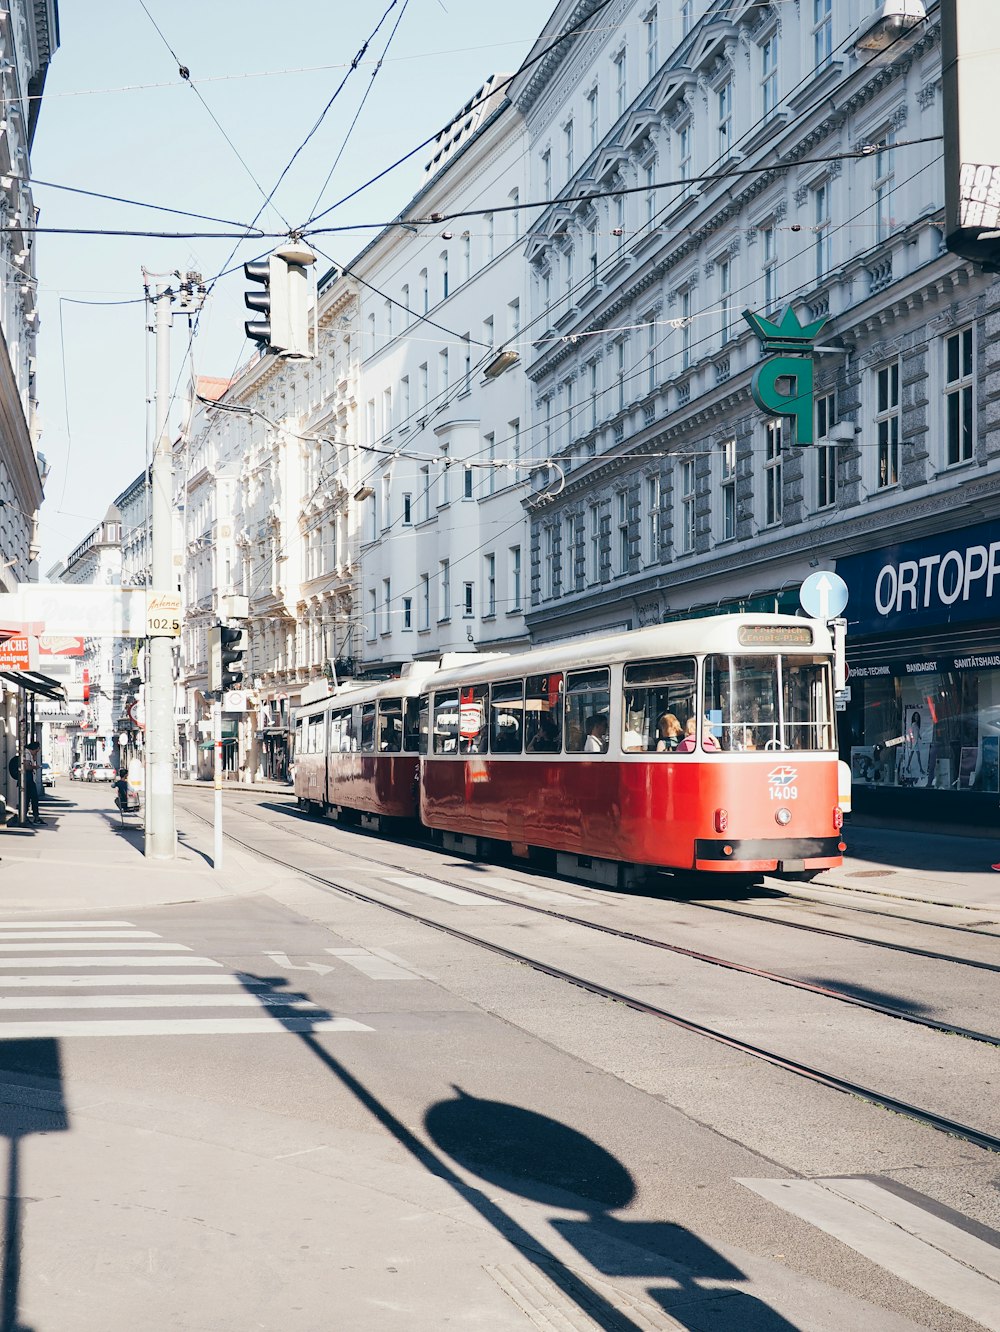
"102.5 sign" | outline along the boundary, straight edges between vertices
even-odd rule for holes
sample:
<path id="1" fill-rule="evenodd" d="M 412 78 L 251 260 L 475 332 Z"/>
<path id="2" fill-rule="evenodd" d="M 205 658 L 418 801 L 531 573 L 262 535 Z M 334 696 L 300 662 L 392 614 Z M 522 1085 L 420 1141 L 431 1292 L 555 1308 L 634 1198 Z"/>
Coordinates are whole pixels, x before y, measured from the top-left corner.
<path id="1" fill-rule="evenodd" d="M 176 637 L 180 635 L 181 627 L 180 613 L 181 605 L 180 593 L 150 591 L 147 597 L 146 636 L 165 636 Z"/>

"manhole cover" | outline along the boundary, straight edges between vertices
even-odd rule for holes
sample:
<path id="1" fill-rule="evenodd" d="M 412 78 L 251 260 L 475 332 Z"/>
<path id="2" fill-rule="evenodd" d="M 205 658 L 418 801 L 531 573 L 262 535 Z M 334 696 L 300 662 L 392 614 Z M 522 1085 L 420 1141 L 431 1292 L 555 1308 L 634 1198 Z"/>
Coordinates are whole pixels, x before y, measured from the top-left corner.
<path id="1" fill-rule="evenodd" d="M 862 878 L 888 877 L 894 874 L 895 870 L 867 870 L 853 872 L 847 877 Z"/>

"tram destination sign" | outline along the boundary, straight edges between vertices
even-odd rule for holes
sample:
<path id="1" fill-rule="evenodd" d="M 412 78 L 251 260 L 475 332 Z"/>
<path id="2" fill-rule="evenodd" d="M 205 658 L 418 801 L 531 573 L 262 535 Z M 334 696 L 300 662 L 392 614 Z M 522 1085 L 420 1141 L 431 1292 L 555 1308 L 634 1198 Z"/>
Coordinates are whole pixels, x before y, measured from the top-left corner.
<path id="1" fill-rule="evenodd" d="M 747 624 L 739 627 L 737 633 L 738 642 L 742 646 L 811 646 L 814 642 L 812 629 L 809 625 L 795 626 L 763 625 Z"/>

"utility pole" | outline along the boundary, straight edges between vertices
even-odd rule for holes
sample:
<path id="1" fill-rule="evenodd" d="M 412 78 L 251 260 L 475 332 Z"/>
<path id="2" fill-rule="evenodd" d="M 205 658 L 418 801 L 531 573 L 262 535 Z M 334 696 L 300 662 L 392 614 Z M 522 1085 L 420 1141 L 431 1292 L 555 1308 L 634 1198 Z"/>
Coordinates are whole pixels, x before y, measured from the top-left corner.
<path id="1" fill-rule="evenodd" d="M 151 472 L 151 498 L 152 590 L 161 593 L 174 592 L 172 527 L 173 465 L 169 420 L 171 396 L 169 339 L 175 302 L 178 311 L 190 315 L 202 307 L 206 293 L 199 274 L 151 274 L 143 270 L 146 298 L 154 307 L 156 348 L 156 393 L 155 436 Z M 176 855 L 174 804 L 174 698 L 173 643 L 175 635 L 150 628 L 147 676 L 147 756 L 145 854 L 148 858 L 171 859 Z"/>

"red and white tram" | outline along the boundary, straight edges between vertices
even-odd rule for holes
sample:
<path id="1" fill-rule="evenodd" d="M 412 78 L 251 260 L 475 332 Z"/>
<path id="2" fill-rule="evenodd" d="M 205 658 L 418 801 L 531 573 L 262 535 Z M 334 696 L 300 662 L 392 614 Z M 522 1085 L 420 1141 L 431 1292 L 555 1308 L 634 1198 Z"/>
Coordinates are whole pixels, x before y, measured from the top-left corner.
<path id="1" fill-rule="evenodd" d="M 455 849 L 487 853 L 501 842 L 523 857 L 538 849 L 555 853 L 559 871 L 608 883 L 626 883 L 633 867 L 750 875 L 767 872 L 802 878 L 841 863 L 843 844 L 833 701 L 833 641 L 823 622 L 779 615 L 732 615 L 690 621 L 532 650 L 516 655 L 467 656 L 456 665 L 413 664 L 402 679 L 342 690 L 335 696 L 299 710 L 295 719 L 295 790 L 300 802 L 325 812 L 357 811 L 369 825 L 383 818 L 420 820 Z"/>
<path id="2" fill-rule="evenodd" d="M 434 664 L 415 664 L 403 678 L 369 685 L 348 686 L 334 696 L 298 709 L 294 721 L 295 792 L 301 805 L 326 813 L 356 812 L 364 823 L 376 826 L 381 819 L 416 820 L 418 813 L 418 699 L 425 677 L 435 669 Z"/>
<path id="3" fill-rule="evenodd" d="M 440 672 L 431 677 L 421 701 L 420 815 L 426 826 L 451 834 L 450 844 L 477 849 L 482 838 L 510 843 L 517 854 L 541 847 L 556 852 L 559 871 L 617 883 L 623 865 L 744 874 L 767 872 L 802 877 L 841 863 L 843 845 L 833 702 L 833 642 L 825 623 L 784 616 L 759 615 L 690 620 L 605 638 L 582 640 Z"/>

